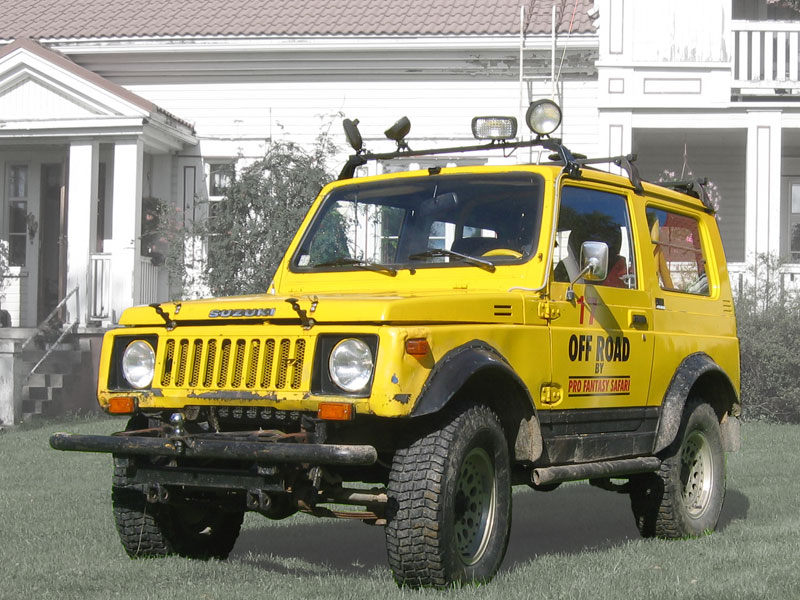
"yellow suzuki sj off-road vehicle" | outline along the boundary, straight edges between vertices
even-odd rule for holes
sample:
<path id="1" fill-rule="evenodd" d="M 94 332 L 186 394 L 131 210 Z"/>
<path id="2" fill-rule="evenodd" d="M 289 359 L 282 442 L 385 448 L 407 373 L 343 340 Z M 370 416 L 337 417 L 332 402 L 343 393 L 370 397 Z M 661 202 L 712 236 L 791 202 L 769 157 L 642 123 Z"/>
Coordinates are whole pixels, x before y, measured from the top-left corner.
<path id="1" fill-rule="evenodd" d="M 226 557 L 233 547 L 246 510 L 279 520 L 300 511 L 320 516 L 357 518 L 385 527 L 389 563 L 399 585 L 438 586 L 491 579 L 501 564 L 509 537 L 512 484 L 548 491 L 565 481 L 588 479 L 597 486 L 628 492 L 641 535 L 680 538 L 714 530 L 725 496 L 725 454 L 739 444 L 739 351 L 728 273 L 712 206 L 699 182 L 647 183 L 639 178 L 632 156 L 601 159 L 580 158 L 550 136 L 560 122 L 560 109 L 548 100 L 532 103 L 526 119 L 537 136 L 532 141 L 516 142 L 516 119 L 495 117 L 473 119 L 478 146 L 415 152 L 402 140 L 409 123 L 402 121 L 386 133 L 399 144 L 396 152 L 369 155 L 363 148 L 356 121 L 344 121 L 354 152 L 338 180 L 321 190 L 267 289 L 261 295 L 166 303 L 130 308 L 104 339 L 98 386 L 99 404 L 109 413 L 129 416 L 126 430 L 109 436 L 54 434 L 50 444 L 57 449 L 113 453 L 113 510 L 123 546 L 130 556 Z M 490 150 L 512 151 L 530 146 L 544 150 L 544 164 L 429 169 L 353 179 L 355 169 L 369 160 Z M 612 162 L 624 175 L 605 173 L 592 165 Z"/>

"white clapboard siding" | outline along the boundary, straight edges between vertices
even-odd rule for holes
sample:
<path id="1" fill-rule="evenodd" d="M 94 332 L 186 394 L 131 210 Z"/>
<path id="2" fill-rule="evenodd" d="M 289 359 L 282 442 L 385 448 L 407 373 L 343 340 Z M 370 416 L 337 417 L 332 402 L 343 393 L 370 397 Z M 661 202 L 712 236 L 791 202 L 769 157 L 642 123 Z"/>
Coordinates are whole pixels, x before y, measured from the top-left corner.
<path id="1" fill-rule="evenodd" d="M 518 80 L 483 81 L 342 82 L 252 83 L 206 85 L 165 83 L 158 85 L 130 86 L 131 90 L 186 120 L 193 122 L 201 139 L 232 138 L 230 146 L 235 149 L 237 139 L 282 139 L 310 145 L 324 128 L 330 127 L 335 139 L 345 144 L 341 129 L 341 118 L 358 118 L 366 144 L 373 150 L 385 149 L 388 143 L 382 132 L 401 116 L 408 116 L 413 126 L 408 139 L 412 147 L 442 141 L 457 143 L 471 139 L 471 117 L 482 114 L 519 115 L 520 86 Z M 571 144 L 585 148 L 596 145 L 597 90 L 595 81 L 568 82 L 564 85 L 565 137 Z M 539 84 L 534 92 L 549 96 L 550 84 Z"/>

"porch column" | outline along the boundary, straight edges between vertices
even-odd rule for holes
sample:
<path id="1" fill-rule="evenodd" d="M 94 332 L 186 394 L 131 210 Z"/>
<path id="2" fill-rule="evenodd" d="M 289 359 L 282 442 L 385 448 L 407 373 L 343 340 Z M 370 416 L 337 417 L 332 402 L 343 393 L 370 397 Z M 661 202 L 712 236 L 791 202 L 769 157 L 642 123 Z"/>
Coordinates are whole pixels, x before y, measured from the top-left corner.
<path id="1" fill-rule="evenodd" d="M 764 253 L 779 254 L 782 235 L 780 224 L 781 207 L 780 202 L 781 164 L 781 111 L 751 111 L 748 116 L 749 120 L 747 140 L 745 253 L 747 260 L 753 260 L 756 255 Z"/>
<path id="2" fill-rule="evenodd" d="M 96 222 L 99 150 L 98 142 L 78 142 L 70 144 L 69 163 L 67 217 L 67 294 L 78 286 L 78 295 L 71 298 L 67 303 L 67 322 L 72 323 L 77 319 L 80 324 L 86 324 L 88 316 L 88 296 L 90 288 L 90 256 L 96 233 Z"/>
<path id="3" fill-rule="evenodd" d="M 632 113 L 628 111 L 601 111 L 599 115 L 600 126 L 599 147 L 599 156 L 605 156 L 610 157 L 631 154 L 632 146 Z M 621 168 L 610 165 L 609 170 L 615 173 L 625 175 L 625 173 Z"/>
<path id="4" fill-rule="evenodd" d="M 111 243 L 111 305 L 113 322 L 118 322 L 123 310 L 139 302 L 140 265 L 142 186 L 143 156 L 143 146 L 140 140 L 116 142 L 114 149 L 113 198 L 112 236 Z"/>

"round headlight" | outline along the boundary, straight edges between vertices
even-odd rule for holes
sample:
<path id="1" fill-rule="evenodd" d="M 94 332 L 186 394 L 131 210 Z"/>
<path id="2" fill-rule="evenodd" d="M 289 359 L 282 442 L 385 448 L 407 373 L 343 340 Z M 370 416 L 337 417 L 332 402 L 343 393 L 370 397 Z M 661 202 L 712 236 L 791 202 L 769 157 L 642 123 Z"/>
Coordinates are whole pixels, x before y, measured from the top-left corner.
<path id="1" fill-rule="evenodd" d="M 526 114 L 526 121 L 530 129 L 538 135 L 548 135 L 554 132 L 561 124 L 562 116 L 561 108 L 554 102 L 547 99 L 542 99 L 530 104 Z"/>
<path id="2" fill-rule="evenodd" d="M 329 359 L 329 371 L 331 378 L 336 385 L 346 392 L 357 392 L 362 390 L 369 384 L 374 366 L 372 352 L 367 344 L 358 339 L 352 338 L 340 341 L 331 352 Z"/>
<path id="3" fill-rule="evenodd" d="M 138 340 L 130 343 L 125 350 L 122 357 L 122 371 L 125 378 L 132 387 L 140 389 L 148 387 L 152 382 L 154 374 L 155 362 L 155 353 L 150 344 L 142 340 Z"/>

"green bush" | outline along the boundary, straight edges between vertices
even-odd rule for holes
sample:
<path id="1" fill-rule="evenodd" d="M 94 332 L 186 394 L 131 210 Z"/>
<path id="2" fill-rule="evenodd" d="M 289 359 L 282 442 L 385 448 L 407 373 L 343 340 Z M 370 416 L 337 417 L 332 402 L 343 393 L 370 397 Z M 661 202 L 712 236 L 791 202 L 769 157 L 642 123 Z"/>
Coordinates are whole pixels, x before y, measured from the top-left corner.
<path id="1" fill-rule="evenodd" d="M 749 282 L 744 285 L 737 296 L 736 309 L 741 351 L 741 393 L 744 419 L 796 423 L 800 423 L 800 394 L 797 389 L 800 378 L 800 296 L 793 290 L 785 288 L 781 282 L 781 262 L 773 256 L 759 255 L 756 260 L 750 274 Z"/>

